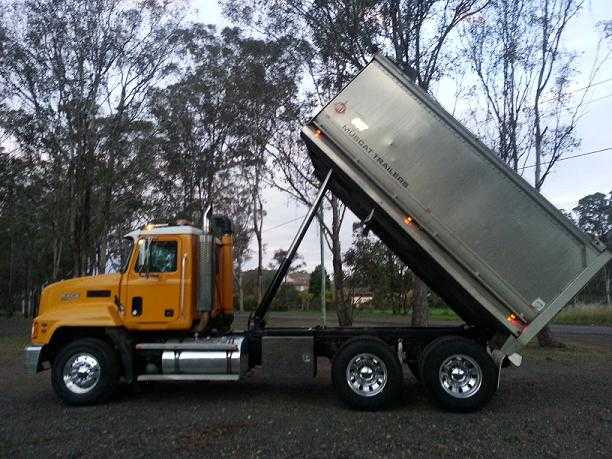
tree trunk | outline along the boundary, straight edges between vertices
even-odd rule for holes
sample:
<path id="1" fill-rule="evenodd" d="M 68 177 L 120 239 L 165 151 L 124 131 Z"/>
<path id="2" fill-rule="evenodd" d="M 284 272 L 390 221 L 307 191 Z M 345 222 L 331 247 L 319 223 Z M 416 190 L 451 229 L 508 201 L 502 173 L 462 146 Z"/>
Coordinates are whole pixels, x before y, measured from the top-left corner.
<path id="1" fill-rule="evenodd" d="M 239 310 L 240 312 L 244 312 L 244 299 L 242 277 L 242 260 L 238 260 L 237 265 L 237 272 L 236 274 L 238 290 L 238 296 Z"/>
<path id="2" fill-rule="evenodd" d="M 610 273 L 610 263 L 608 263 L 604 268 L 604 272 L 605 280 L 604 278 L 605 286 L 606 304 L 611 306 L 612 302 L 611 284 Z"/>
<path id="3" fill-rule="evenodd" d="M 261 207 L 261 201 L 256 190 L 253 195 L 253 230 L 255 234 L 257 242 L 258 250 L 257 280 L 257 295 L 258 303 L 261 302 L 263 295 L 263 252 L 262 229 L 263 210 Z"/>
<path id="4" fill-rule="evenodd" d="M 108 238 L 105 233 L 100 236 L 102 239 L 99 244 L 98 248 L 97 267 L 96 265 L 97 270 L 97 274 L 105 274 L 107 261 L 108 242 Z"/>
<path id="5" fill-rule="evenodd" d="M 58 279 L 61 262 L 63 245 L 63 241 L 58 237 L 54 237 L 53 244 L 53 258 L 52 277 L 53 282 Z"/>
<path id="6" fill-rule="evenodd" d="M 559 348 L 564 347 L 564 344 L 557 340 L 555 338 L 549 326 L 548 325 L 542 329 L 537 336 L 538 342 L 541 347 L 557 347 Z"/>
<path id="7" fill-rule="evenodd" d="M 351 326 L 353 322 L 352 304 L 347 300 L 344 287 L 344 276 L 342 262 L 342 258 L 340 236 L 341 223 L 342 223 L 340 212 L 340 201 L 333 195 L 331 199 L 332 215 L 332 232 L 331 236 L 333 275 L 335 290 L 335 295 L 334 302 L 339 325 L 342 326 Z"/>
<path id="8" fill-rule="evenodd" d="M 429 309 L 427 308 L 426 301 L 427 286 L 422 280 L 415 275 L 414 278 L 414 285 L 412 299 L 412 326 L 420 327 L 423 326 L 427 326 L 429 322 Z"/>
<path id="9" fill-rule="evenodd" d="M 536 124 L 536 170 L 534 179 L 535 179 L 536 190 L 539 192 L 542 184 L 540 172 L 541 156 L 541 144 L 542 140 L 541 138 L 542 134 L 539 127 L 539 113 L 537 110 L 536 115 L 538 121 Z M 537 336 L 538 342 L 541 347 L 565 347 L 562 343 L 555 338 L 548 324 L 541 330 Z"/>
<path id="10" fill-rule="evenodd" d="M 9 266 L 8 294 L 8 301 L 6 313 L 11 317 L 13 312 L 14 307 L 13 296 L 13 289 L 14 267 L 14 244 L 13 237 L 10 237 L 10 243 Z"/>

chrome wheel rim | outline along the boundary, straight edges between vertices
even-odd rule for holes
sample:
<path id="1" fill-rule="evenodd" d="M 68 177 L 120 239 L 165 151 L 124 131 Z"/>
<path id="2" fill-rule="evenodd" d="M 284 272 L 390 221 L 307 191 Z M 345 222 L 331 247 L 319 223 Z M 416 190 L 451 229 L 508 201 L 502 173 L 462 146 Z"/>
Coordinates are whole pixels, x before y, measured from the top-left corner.
<path id="1" fill-rule="evenodd" d="M 79 353 L 70 357 L 63 367 L 63 380 L 67 389 L 76 394 L 83 394 L 92 390 L 97 384 L 100 378 L 101 369 L 98 360 L 90 354 L 86 353 Z"/>
<path id="2" fill-rule="evenodd" d="M 346 370 L 346 379 L 349 386 L 355 393 L 361 396 L 368 397 L 376 396 L 384 390 L 388 379 L 387 368 L 384 362 L 378 357 L 372 354 L 366 353 L 362 353 L 353 357 L 349 363 Z"/>
<path id="3" fill-rule="evenodd" d="M 441 364 L 439 371 L 439 376 L 440 384 L 447 393 L 456 398 L 467 398 L 472 396 L 479 391 L 482 384 L 482 370 L 476 361 L 469 356 L 462 354 L 457 354 L 449 357 Z"/>

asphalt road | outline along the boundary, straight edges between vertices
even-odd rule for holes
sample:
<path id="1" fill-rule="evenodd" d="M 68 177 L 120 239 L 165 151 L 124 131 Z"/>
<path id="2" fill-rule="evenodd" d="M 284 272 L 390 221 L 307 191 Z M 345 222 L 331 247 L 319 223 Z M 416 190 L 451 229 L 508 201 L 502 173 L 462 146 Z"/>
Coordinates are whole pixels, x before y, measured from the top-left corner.
<path id="1" fill-rule="evenodd" d="M 250 457 L 372 457 L 453 456 L 500 457 L 560 456 L 569 457 L 612 457 L 612 345 L 608 328 L 560 327 L 555 330 L 570 346 L 561 351 L 545 351 L 534 348 L 527 349 L 523 367 L 503 371 L 501 387 L 491 402 L 481 412 L 461 415 L 439 411 L 429 400 L 424 389 L 406 372 L 402 398 L 391 410 L 375 413 L 359 412 L 347 409 L 338 402 L 329 381 L 329 364 L 321 359 L 319 375 L 313 380 L 265 382 L 256 369 L 241 383 L 145 384 L 134 394 L 123 393 L 106 405 L 70 409 L 57 401 L 51 389 L 48 372 L 31 377 L 23 372 L 21 348 L 27 339 L 29 324 L 21 320 L 0 320 L 0 457 L 58 456 L 62 457 L 227 456 Z M 306 325 L 310 318 L 273 316 L 269 323 L 279 325 Z"/>

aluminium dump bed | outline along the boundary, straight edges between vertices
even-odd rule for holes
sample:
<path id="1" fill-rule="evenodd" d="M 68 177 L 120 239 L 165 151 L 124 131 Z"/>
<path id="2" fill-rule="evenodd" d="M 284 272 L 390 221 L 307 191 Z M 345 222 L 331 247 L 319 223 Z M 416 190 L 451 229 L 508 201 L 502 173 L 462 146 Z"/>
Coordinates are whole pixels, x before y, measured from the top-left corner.
<path id="1" fill-rule="evenodd" d="M 468 323 L 520 338 L 515 342 L 525 344 L 610 260 L 612 254 L 600 241 L 592 241 L 517 174 L 512 171 L 432 98 L 413 83 L 390 60 L 377 56 L 301 131 L 317 173 L 321 178 L 331 169 L 333 173 L 330 189 L 355 213 Z"/>

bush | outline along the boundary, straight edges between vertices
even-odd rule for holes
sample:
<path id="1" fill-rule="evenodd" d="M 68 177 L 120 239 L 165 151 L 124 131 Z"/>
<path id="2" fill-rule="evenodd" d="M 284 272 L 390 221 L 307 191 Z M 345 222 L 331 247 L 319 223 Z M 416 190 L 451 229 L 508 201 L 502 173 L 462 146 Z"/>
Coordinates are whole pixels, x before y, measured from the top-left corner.
<path id="1" fill-rule="evenodd" d="M 584 305 L 582 306 L 576 306 L 567 308 L 560 312 L 558 316 L 555 318 L 554 322 L 558 324 L 587 325 L 612 325 L 612 306 L 596 305 Z"/>
<path id="2" fill-rule="evenodd" d="M 252 295 L 245 295 L 243 298 L 243 303 L 245 312 L 246 311 L 253 311 L 257 308 L 258 304 L 258 302 L 256 296 Z M 235 307 L 236 309 L 240 306 L 239 305 L 238 299 L 235 299 Z"/>

